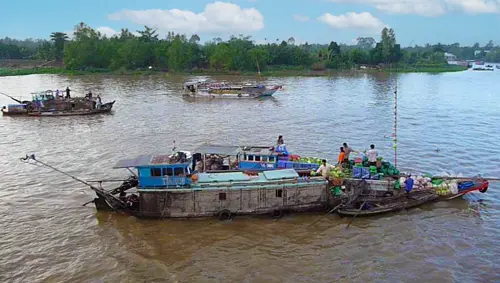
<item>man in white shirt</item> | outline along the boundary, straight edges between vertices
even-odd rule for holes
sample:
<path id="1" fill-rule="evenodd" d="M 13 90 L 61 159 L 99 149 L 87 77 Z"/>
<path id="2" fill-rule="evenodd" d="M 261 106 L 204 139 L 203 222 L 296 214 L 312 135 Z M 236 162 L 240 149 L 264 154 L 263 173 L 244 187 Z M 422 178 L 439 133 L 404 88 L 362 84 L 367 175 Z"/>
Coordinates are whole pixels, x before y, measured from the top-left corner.
<path id="1" fill-rule="evenodd" d="M 325 159 L 322 160 L 322 165 L 320 165 L 320 166 L 316 172 L 317 173 L 321 173 L 321 174 L 324 178 L 328 178 L 330 171 L 335 167 L 331 166 L 333 165 L 327 164 Z"/>
<path id="2" fill-rule="evenodd" d="M 368 159 L 369 165 L 370 166 L 376 166 L 376 162 L 378 155 L 377 151 L 375 150 L 375 146 L 372 144 L 366 154 Z"/>

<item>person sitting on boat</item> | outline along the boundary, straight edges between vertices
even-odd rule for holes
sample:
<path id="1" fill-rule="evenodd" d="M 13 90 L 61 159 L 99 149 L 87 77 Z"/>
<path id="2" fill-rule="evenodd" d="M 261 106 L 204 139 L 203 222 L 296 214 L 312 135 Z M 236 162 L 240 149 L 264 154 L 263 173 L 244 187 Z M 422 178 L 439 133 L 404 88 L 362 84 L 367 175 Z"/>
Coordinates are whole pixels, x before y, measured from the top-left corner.
<path id="1" fill-rule="evenodd" d="M 369 166 L 376 166 L 376 163 L 378 155 L 377 151 L 375 149 L 375 145 L 371 144 L 370 147 L 370 148 L 366 153 L 366 154 L 368 158 L 368 162 Z"/>
<path id="2" fill-rule="evenodd" d="M 332 169 L 334 168 L 332 165 L 328 164 L 326 159 L 324 159 L 323 158 L 322 163 L 318 169 L 317 168 L 316 174 L 321 173 L 321 174 L 324 178 L 328 179 L 329 174 Z"/>
<path id="3" fill-rule="evenodd" d="M 410 192 L 413 188 L 414 182 L 413 178 L 411 178 L 411 174 L 409 174 L 405 181 L 405 190 L 407 194 L 408 199 L 410 196 Z"/>
<path id="4" fill-rule="evenodd" d="M 57 88 L 56 91 L 56 99 L 60 98 L 60 92 Z"/>
<path id="5" fill-rule="evenodd" d="M 70 99 L 71 97 L 70 93 L 70 89 L 68 86 L 66 89 L 66 99 Z"/>
<path id="6" fill-rule="evenodd" d="M 340 147 L 340 151 L 338 157 L 338 161 L 337 159 L 338 163 L 337 164 L 340 169 L 342 169 L 342 166 L 345 162 L 345 151 L 344 147 Z"/>

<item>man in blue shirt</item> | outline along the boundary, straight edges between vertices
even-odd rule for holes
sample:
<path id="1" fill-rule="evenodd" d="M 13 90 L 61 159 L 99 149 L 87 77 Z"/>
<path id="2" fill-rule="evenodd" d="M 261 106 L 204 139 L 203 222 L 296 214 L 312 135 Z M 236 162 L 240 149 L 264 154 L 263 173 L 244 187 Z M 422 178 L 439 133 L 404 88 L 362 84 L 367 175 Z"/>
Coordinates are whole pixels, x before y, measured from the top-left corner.
<path id="1" fill-rule="evenodd" d="M 411 174 L 409 174 L 409 175 L 405 181 L 405 191 L 406 189 L 407 196 L 409 199 L 410 191 L 413 189 L 414 181 L 411 177 Z"/>

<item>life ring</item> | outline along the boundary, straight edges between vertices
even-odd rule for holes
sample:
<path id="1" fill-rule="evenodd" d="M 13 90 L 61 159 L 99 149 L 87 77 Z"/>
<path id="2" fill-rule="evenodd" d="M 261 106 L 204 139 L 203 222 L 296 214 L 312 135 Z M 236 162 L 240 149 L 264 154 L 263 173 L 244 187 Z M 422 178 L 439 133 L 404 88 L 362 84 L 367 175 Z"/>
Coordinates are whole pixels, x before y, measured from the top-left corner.
<path id="1" fill-rule="evenodd" d="M 478 191 L 482 192 L 480 193 L 485 193 L 487 191 L 488 187 L 489 186 L 486 186 Z"/>
<path id="2" fill-rule="evenodd" d="M 232 219 L 232 215 L 230 211 L 226 209 L 219 211 L 218 215 L 218 219 L 222 221 L 228 220 Z"/>
<path id="3" fill-rule="evenodd" d="M 277 219 L 279 219 L 283 217 L 284 216 L 284 212 L 283 209 L 276 209 L 271 212 L 271 217 Z"/>

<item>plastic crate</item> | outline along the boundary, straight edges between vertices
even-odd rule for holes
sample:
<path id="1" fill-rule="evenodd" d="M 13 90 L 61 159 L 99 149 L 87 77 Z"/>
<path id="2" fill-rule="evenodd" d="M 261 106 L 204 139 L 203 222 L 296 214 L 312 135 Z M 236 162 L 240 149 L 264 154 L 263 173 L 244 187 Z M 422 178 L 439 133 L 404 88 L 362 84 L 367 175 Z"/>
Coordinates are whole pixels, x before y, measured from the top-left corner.
<path id="1" fill-rule="evenodd" d="M 364 168 L 360 167 L 353 167 L 352 176 L 352 178 L 359 179 L 362 177 L 362 169 Z"/>
<path id="2" fill-rule="evenodd" d="M 287 168 L 287 161 L 282 160 L 278 160 L 277 164 L 278 166 L 278 168 Z"/>
<path id="3" fill-rule="evenodd" d="M 380 175 L 377 173 L 378 174 L 374 174 L 370 175 L 370 179 L 375 180 L 379 180 L 380 179 Z"/>

